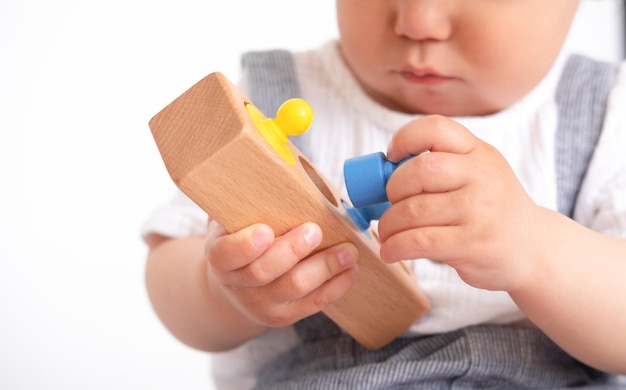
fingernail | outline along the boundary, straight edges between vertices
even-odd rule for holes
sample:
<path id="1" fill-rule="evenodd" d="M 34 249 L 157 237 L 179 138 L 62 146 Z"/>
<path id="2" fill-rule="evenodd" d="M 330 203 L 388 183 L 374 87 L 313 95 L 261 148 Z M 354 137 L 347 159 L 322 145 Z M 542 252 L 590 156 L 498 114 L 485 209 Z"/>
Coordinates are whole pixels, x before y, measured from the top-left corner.
<path id="1" fill-rule="evenodd" d="M 339 265 L 343 268 L 347 268 L 350 266 L 354 265 L 356 262 L 356 257 L 353 252 L 347 249 L 343 249 L 339 250 L 336 256 L 337 256 L 337 260 Z"/>
<path id="2" fill-rule="evenodd" d="M 322 237 L 320 229 L 313 225 L 308 224 L 304 227 L 303 232 L 303 238 L 308 245 L 312 248 L 316 247 L 321 241 L 321 237 Z"/>
<path id="3" fill-rule="evenodd" d="M 271 236 L 264 228 L 260 228 L 254 230 L 251 236 L 251 240 L 253 245 L 258 249 L 262 249 L 266 248 L 269 244 L 271 240 Z"/>

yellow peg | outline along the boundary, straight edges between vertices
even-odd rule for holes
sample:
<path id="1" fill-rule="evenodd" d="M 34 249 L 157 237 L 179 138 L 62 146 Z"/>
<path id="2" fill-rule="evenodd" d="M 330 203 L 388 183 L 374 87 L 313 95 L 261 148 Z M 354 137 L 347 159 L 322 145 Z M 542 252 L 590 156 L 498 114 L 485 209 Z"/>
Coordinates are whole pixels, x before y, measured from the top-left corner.
<path id="1" fill-rule="evenodd" d="M 286 101 L 279 108 L 275 119 L 270 118 L 266 118 L 260 110 L 250 103 L 246 103 L 246 110 L 264 137 L 281 156 L 286 161 L 291 164 L 295 164 L 295 158 L 287 146 L 288 136 L 301 134 L 308 130 L 313 120 L 313 112 L 311 107 L 305 100 L 294 98 Z"/>

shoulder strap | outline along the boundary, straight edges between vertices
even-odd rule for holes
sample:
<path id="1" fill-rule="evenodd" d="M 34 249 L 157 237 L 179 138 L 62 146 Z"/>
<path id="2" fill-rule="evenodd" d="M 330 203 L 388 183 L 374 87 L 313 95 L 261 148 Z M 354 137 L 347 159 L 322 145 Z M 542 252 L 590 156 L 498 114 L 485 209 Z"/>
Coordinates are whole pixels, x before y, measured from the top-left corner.
<path id="1" fill-rule="evenodd" d="M 257 51 L 245 53 L 242 57 L 242 70 L 247 75 L 249 91 L 248 96 L 253 103 L 268 117 L 273 117 L 282 103 L 288 99 L 301 96 L 294 60 L 291 53 L 285 50 L 270 50 L 268 51 Z M 290 141 L 306 156 L 310 158 L 310 152 L 309 131 L 299 136 L 290 137 Z"/>
<path id="2" fill-rule="evenodd" d="M 558 121 L 555 144 L 558 204 L 558 211 L 572 218 L 577 197 L 590 161 L 602 130 L 608 95 L 612 87 L 616 72 L 616 66 L 578 55 L 572 55 L 566 64 L 556 92 L 556 101 L 558 108 Z"/>

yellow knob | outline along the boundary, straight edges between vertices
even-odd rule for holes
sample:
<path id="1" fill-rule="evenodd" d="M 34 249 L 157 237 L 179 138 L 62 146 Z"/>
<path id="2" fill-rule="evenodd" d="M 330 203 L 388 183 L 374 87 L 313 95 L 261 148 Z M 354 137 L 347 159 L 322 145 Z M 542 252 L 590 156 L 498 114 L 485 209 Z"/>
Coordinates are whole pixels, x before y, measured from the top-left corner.
<path id="1" fill-rule="evenodd" d="M 293 98 L 286 101 L 282 104 L 278 110 L 275 122 L 278 127 L 279 131 L 287 136 L 292 135 L 300 135 L 307 131 L 311 124 L 313 119 L 313 112 L 311 107 L 305 100 Z"/>
<path id="2" fill-rule="evenodd" d="M 246 104 L 246 108 L 250 116 L 265 138 L 272 146 L 285 160 L 291 164 L 295 164 L 295 158 L 287 146 L 288 136 L 301 134 L 308 130 L 313 120 L 313 112 L 311 107 L 305 100 L 293 98 L 286 101 L 279 108 L 275 119 L 267 118 L 252 104 Z"/>

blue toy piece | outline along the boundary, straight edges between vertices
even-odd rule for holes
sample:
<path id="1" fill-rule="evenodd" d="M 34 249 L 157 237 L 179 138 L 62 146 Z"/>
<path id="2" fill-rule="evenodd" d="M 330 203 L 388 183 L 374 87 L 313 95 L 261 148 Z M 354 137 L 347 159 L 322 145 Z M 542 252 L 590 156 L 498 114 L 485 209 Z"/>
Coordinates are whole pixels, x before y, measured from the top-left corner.
<path id="1" fill-rule="evenodd" d="M 370 206 L 388 201 L 386 191 L 386 184 L 397 165 L 387 160 L 383 152 L 361 156 L 346 160 L 344 163 L 344 178 L 347 188 L 348 194 L 353 205 L 358 208 Z"/>
<path id="2" fill-rule="evenodd" d="M 365 226 L 369 227 L 369 223 L 373 220 L 379 219 L 390 205 L 388 201 L 386 190 L 386 185 L 391 175 L 395 170 L 404 160 L 397 164 L 388 161 L 383 152 L 380 152 L 349 159 L 344 162 L 344 177 L 349 197 L 355 209 L 349 210 L 349 214 L 357 226 L 362 230 Z"/>
<path id="3" fill-rule="evenodd" d="M 397 164 L 387 160 L 386 156 L 381 152 L 380 152 L 348 159 L 344 163 L 344 178 L 349 196 L 352 203 L 355 207 L 360 208 L 376 205 L 381 203 L 388 202 L 386 190 L 386 185 L 391 175 L 397 168 L 397 167 L 415 156 L 410 156 L 402 160 Z"/>
<path id="4" fill-rule="evenodd" d="M 372 220 L 378 220 L 382 215 L 391 205 L 389 202 L 384 202 L 379 204 L 367 207 L 359 208 L 351 207 L 346 203 L 343 204 L 345 210 L 354 223 L 359 229 L 361 231 L 367 234 L 368 229 L 370 228 L 370 224 Z"/>

